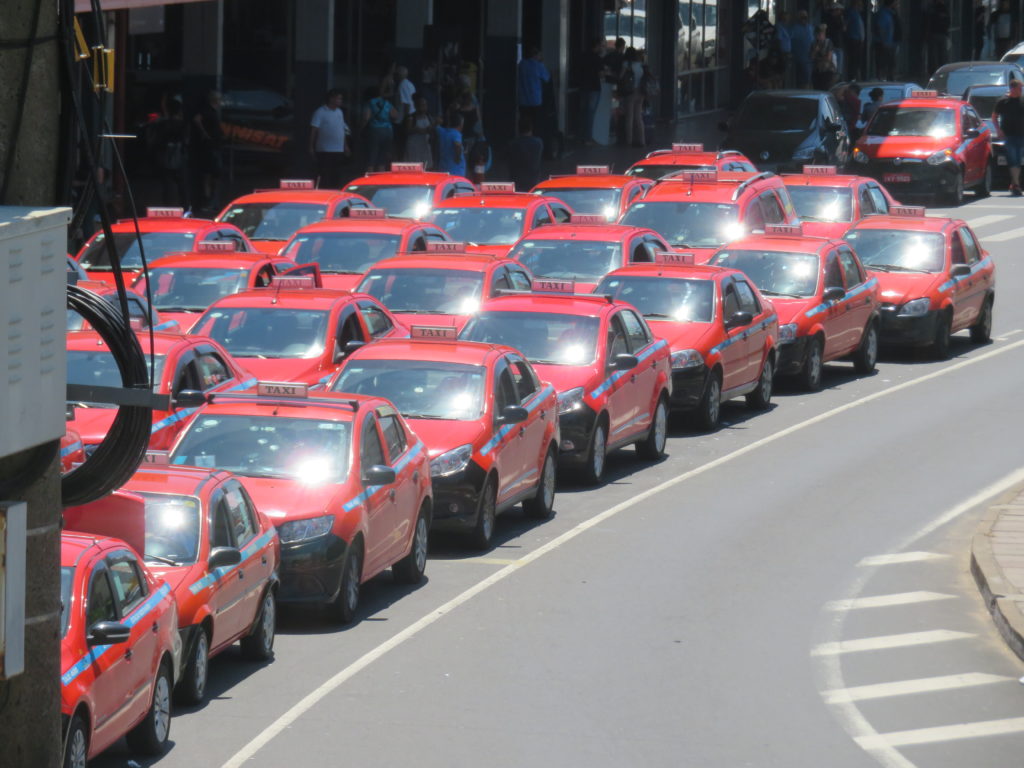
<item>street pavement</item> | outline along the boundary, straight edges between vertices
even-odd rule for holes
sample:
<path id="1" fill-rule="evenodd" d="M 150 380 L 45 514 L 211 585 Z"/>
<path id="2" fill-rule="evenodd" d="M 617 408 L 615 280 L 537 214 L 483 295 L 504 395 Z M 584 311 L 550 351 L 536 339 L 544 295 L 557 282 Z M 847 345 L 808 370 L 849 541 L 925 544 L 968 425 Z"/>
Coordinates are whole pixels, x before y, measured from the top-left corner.
<path id="1" fill-rule="evenodd" d="M 1024 285 L 1016 242 L 1024 233 L 1020 203 L 1003 195 L 968 203 L 956 213 L 973 224 L 998 265 L 993 343 L 975 347 L 963 332 L 954 337 L 952 360 L 939 363 L 912 353 L 886 354 L 873 377 L 857 377 L 848 363 L 827 365 L 824 392 L 809 394 L 782 389 L 768 413 L 753 414 L 740 403 L 723 408 L 724 428 L 710 436 L 676 428 L 664 462 L 645 465 L 626 449 L 609 459 L 609 483 L 594 491 L 561 485 L 554 520 L 537 524 L 514 512 L 501 519 L 493 552 L 465 554 L 452 540 L 435 540 L 425 582 L 417 588 L 397 587 L 386 574 L 367 586 L 357 623 L 339 630 L 309 613 L 288 611 L 280 621 L 276 660 L 262 668 L 242 662 L 234 649 L 211 662 L 208 704 L 193 710 L 175 710 L 169 753 L 153 765 L 178 766 L 514 766 L 784 766 L 991 767 L 1019 766 L 1024 749 L 1024 669 L 997 633 L 970 573 L 969 543 L 989 503 L 1020 480 L 1021 374 L 1024 364 L 1024 309 L 1015 300 Z M 131 756 L 118 746 L 93 765 L 123 767 Z"/>

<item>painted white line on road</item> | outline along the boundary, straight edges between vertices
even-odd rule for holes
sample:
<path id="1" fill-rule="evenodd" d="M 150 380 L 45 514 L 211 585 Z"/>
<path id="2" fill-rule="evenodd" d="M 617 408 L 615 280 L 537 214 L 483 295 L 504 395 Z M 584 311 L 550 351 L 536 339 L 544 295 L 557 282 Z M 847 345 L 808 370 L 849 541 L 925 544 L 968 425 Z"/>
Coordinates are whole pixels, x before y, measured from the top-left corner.
<path id="1" fill-rule="evenodd" d="M 954 595 L 925 591 L 914 591 L 910 592 L 831 601 L 825 605 L 824 610 L 831 611 L 843 611 L 872 608 L 899 606 L 917 603 L 948 599 L 954 599 Z"/>
<path id="2" fill-rule="evenodd" d="M 966 219 L 972 228 L 978 229 L 986 226 L 1008 220 L 1016 217 L 1009 214 L 987 214 L 974 219 Z"/>
<path id="3" fill-rule="evenodd" d="M 865 557 L 857 564 L 860 567 L 871 567 L 895 564 L 911 563 L 948 558 L 946 554 L 927 552 L 903 552 L 885 555 Z"/>
<path id="4" fill-rule="evenodd" d="M 511 565 L 519 561 L 517 559 L 490 557 L 473 557 L 469 558 L 463 558 L 449 560 L 445 562 L 497 565 L 503 565 L 501 566 Z"/>
<path id="5" fill-rule="evenodd" d="M 861 686 L 821 692 L 827 704 L 835 704 L 884 698 L 906 695 L 946 691 L 1012 681 L 1012 677 L 981 673 L 966 673 L 960 674 L 908 680 Z"/>
<path id="6" fill-rule="evenodd" d="M 1014 335 L 1024 332 L 1024 330 L 1020 329 L 1016 329 L 1007 332 L 1003 334 L 995 339 L 997 341 L 1004 341 L 1008 338 Z"/>
<path id="7" fill-rule="evenodd" d="M 975 634 L 949 630 L 929 630 L 927 631 L 845 640 L 823 643 L 813 648 L 811 652 L 811 656 L 832 656 L 840 654 L 890 649 L 954 641 L 974 637 Z"/>
<path id="8" fill-rule="evenodd" d="M 855 739 L 859 745 L 868 750 L 875 749 L 881 746 L 894 747 L 902 747 L 965 739 L 1024 732 L 1024 717 L 1003 719 L 925 728 L 880 734 Z"/>
<path id="9" fill-rule="evenodd" d="M 612 517 L 664 491 L 782 439 L 853 409 L 886 396 L 993 358 L 1024 346 L 1023 340 L 992 350 L 839 406 L 764 437 L 719 458 L 669 479 L 591 517 L 487 577 L 397 633 L 325 681 L 280 716 L 224 763 L 221 768 L 238 768 L 324 698 L 359 672 L 460 606 L 517 571 Z M 876 733 L 865 721 L 866 729 L 862 729 L 861 736 Z M 910 765 L 893 762 L 890 767 Z M 843 685 L 828 686 L 837 688 Z"/>
<path id="10" fill-rule="evenodd" d="M 986 235 L 982 237 L 983 244 L 987 244 L 993 242 L 1002 242 L 1019 239 L 1024 236 L 1024 227 L 1019 227 L 990 235 Z"/>

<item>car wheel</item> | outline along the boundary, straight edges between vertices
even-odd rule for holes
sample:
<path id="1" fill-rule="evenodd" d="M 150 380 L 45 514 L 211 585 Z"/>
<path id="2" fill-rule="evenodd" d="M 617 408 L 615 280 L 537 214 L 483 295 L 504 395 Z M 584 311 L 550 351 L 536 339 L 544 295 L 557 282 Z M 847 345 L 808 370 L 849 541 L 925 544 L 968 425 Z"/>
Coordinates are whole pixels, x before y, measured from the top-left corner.
<path id="1" fill-rule="evenodd" d="M 348 624 L 354 619 L 358 606 L 360 594 L 362 570 L 362 540 L 356 539 L 348 548 L 343 559 L 341 583 L 338 596 L 332 604 L 332 609 L 337 622 L 344 624 Z"/>
<path id="2" fill-rule="evenodd" d="M 854 368 L 857 373 L 864 374 L 870 374 L 875 370 L 878 353 L 878 331 L 875 323 L 871 322 L 863 333 L 860 347 L 853 357 Z"/>
<path id="3" fill-rule="evenodd" d="M 199 627 L 185 666 L 182 677 L 175 689 L 175 698 L 180 703 L 193 705 L 201 703 L 204 697 L 208 674 L 209 654 L 209 639 L 204 628 Z"/>
<path id="4" fill-rule="evenodd" d="M 822 386 L 823 362 L 823 343 L 820 337 L 814 337 L 809 342 L 804 364 L 799 375 L 799 382 L 802 388 L 812 392 L 820 390 Z"/>
<path id="5" fill-rule="evenodd" d="M 556 468 L 557 460 L 553 445 L 548 451 L 545 458 L 535 496 L 524 501 L 523 508 L 526 515 L 532 518 L 545 520 L 552 518 L 556 483 Z"/>
<path id="6" fill-rule="evenodd" d="M 937 318 L 935 334 L 932 345 L 932 351 L 935 358 L 939 360 L 947 360 L 950 356 L 951 321 L 948 313 L 944 312 Z"/>
<path id="7" fill-rule="evenodd" d="M 763 365 L 757 388 L 745 396 L 747 406 L 755 410 L 762 411 L 767 410 L 770 406 L 773 385 L 774 369 L 772 357 L 767 356 Z"/>
<path id="8" fill-rule="evenodd" d="M 407 555 L 392 566 L 392 571 L 396 581 L 405 584 L 416 584 L 420 582 L 424 574 L 427 561 L 429 534 L 429 508 L 426 502 L 422 506 L 416 520 L 415 528 L 410 550 Z"/>
<path id="9" fill-rule="evenodd" d="M 980 183 L 974 189 L 975 195 L 979 198 L 990 197 L 993 183 L 993 171 L 991 162 L 986 164 L 986 170 Z"/>
<path id="10" fill-rule="evenodd" d="M 251 634 L 241 639 L 240 643 L 242 656 L 247 659 L 255 661 L 265 661 L 273 658 L 273 648 L 276 630 L 276 597 L 272 589 L 267 589 L 255 627 Z"/>
<path id="11" fill-rule="evenodd" d="M 580 474 L 582 482 L 587 485 L 598 485 L 603 478 L 607 451 L 607 435 L 604 421 L 599 418 L 594 430 L 585 461 Z"/>
<path id="12" fill-rule="evenodd" d="M 475 525 L 470 535 L 470 543 L 475 549 L 484 550 L 490 548 L 496 522 L 496 504 L 497 490 L 495 478 L 492 476 L 487 478 L 479 500 Z"/>
<path id="13" fill-rule="evenodd" d="M 665 396 L 660 396 L 652 420 L 652 424 L 645 439 L 636 443 L 637 452 L 641 459 L 651 461 L 657 461 L 664 457 L 667 437 L 668 410 Z"/>
<path id="14" fill-rule="evenodd" d="M 81 717 L 76 714 L 71 721 L 68 733 L 62 767 L 67 768 L 86 768 L 88 752 L 88 736 L 85 724 Z"/>
<path id="15" fill-rule="evenodd" d="M 948 203 L 954 207 L 958 207 L 962 205 L 964 201 L 964 175 L 962 169 L 955 172 L 952 189 L 948 192 Z"/>
<path id="16" fill-rule="evenodd" d="M 706 382 L 703 395 L 693 416 L 694 425 L 699 429 L 705 431 L 716 430 L 719 424 L 721 403 L 721 377 L 719 371 L 715 370 L 710 373 Z"/>
<path id="17" fill-rule="evenodd" d="M 984 301 L 981 312 L 975 323 L 970 328 L 970 335 L 972 342 L 979 344 L 984 344 L 991 341 L 991 336 L 993 317 L 993 300 L 990 296 Z"/>
<path id="18" fill-rule="evenodd" d="M 151 705 L 144 719 L 126 735 L 127 744 L 133 751 L 148 755 L 161 755 L 166 747 L 170 729 L 172 684 L 169 663 L 163 662 L 159 669 L 153 685 Z"/>

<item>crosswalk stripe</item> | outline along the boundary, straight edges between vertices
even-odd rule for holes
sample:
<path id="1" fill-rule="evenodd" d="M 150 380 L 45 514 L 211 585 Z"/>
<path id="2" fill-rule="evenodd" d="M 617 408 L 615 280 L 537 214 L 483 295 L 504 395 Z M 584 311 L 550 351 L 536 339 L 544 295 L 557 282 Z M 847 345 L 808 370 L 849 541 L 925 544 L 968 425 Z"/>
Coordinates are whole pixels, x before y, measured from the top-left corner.
<path id="1" fill-rule="evenodd" d="M 985 235 L 982 239 L 984 244 L 991 242 L 1003 242 L 1013 240 L 1024 237 L 1024 227 L 1020 227 L 989 235 Z"/>
<path id="2" fill-rule="evenodd" d="M 822 695 L 827 703 L 836 704 L 914 694 L 934 692 L 980 686 L 1010 681 L 1015 678 L 983 673 L 965 673 L 960 674 L 899 681 L 824 691 Z"/>
<path id="3" fill-rule="evenodd" d="M 860 746 L 868 750 L 881 747 L 902 747 L 971 738 L 1009 734 L 1024 731 L 1024 717 L 983 721 L 925 728 L 863 736 L 855 739 Z"/>
<path id="4" fill-rule="evenodd" d="M 940 559 L 948 557 L 948 555 L 929 552 L 904 552 L 884 555 L 865 557 L 858 564 L 857 566 L 866 567 L 917 562 Z"/>
<path id="5" fill-rule="evenodd" d="M 931 630 L 929 631 L 863 638 L 823 643 L 813 648 L 811 652 L 811 656 L 828 656 L 846 653 L 888 649 L 951 641 L 973 637 L 974 634 L 948 630 Z"/>
<path id="6" fill-rule="evenodd" d="M 974 219 L 968 219 L 968 222 L 972 228 L 978 229 L 986 226 L 1011 219 L 1016 217 L 1009 214 L 987 214 Z"/>
<path id="7" fill-rule="evenodd" d="M 860 609 L 896 606 L 947 599 L 954 599 L 954 595 L 925 591 L 914 591 L 910 592 L 837 600 L 826 603 L 825 610 L 834 612 Z"/>

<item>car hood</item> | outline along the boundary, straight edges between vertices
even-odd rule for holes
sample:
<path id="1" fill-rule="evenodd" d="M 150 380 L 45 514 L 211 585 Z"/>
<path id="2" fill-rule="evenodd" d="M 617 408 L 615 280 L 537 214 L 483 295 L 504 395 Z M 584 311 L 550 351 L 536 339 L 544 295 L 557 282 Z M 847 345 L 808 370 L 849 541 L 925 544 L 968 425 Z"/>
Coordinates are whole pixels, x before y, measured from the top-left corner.
<path id="1" fill-rule="evenodd" d="M 279 252 L 288 241 L 286 240 L 255 240 L 251 242 L 257 252 L 272 255 L 278 254 Z"/>
<path id="2" fill-rule="evenodd" d="M 443 419 L 420 419 L 407 417 L 407 421 L 411 428 L 427 447 L 429 457 L 433 458 L 447 451 L 462 445 L 471 443 L 476 444 L 483 436 L 485 429 L 480 420 L 466 421 Z"/>
<path id="3" fill-rule="evenodd" d="M 668 341 L 671 350 L 676 351 L 688 349 L 696 349 L 703 354 L 710 348 L 716 326 L 712 323 L 680 322 L 665 320 L 648 320 L 648 323 L 655 335 Z"/>
<path id="4" fill-rule="evenodd" d="M 187 590 L 192 584 L 204 575 L 206 571 L 202 564 L 195 564 L 176 566 L 163 565 L 156 562 L 147 560 L 145 565 L 159 578 L 163 578 L 175 594 L 182 586 Z M 186 626 L 191 623 L 190 618 L 184 615 L 179 615 L 179 622 L 181 626 Z M 186 604 L 187 600 L 175 598 L 179 608 Z"/>
<path id="5" fill-rule="evenodd" d="M 764 162 L 772 163 L 790 160 L 796 150 L 806 144 L 815 148 L 819 143 L 819 131 L 815 128 L 810 130 L 764 131 L 738 131 L 729 135 L 723 143 L 723 146 L 740 151 L 755 163 Z"/>
<path id="6" fill-rule="evenodd" d="M 258 509 L 267 516 L 276 527 L 289 520 L 311 518 L 341 511 L 338 501 L 344 501 L 348 499 L 337 499 L 339 488 L 338 484 L 329 484 L 313 486 L 287 479 L 239 476 L 238 478 L 252 497 Z M 353 490 L 351 496 L 356 496 L 357 492 Z"/>
<path id="7" fill-rule="evenodd" d="M 769 298 L 777 311 L 779 325 L 784 325 L 788 323 L 796 321 L 802 313 L 822 303 L 818 297 L 814 297 L 795 299 L 773 296 Z"/>
<path id="8" fill-rule="evenodd" d="M 413 326 L 423 326 L 454 327 L 461 331 L 464 325 L 468 322 L 470 315 L 441 314 L 417 313 L 400 312 L 396 315 L 407 329 Z"/>
<path id="9" fill-rule="evenodd" d="M 845 234 L 854 224 L 850 222 L 824 222 L 802 221 L 802 231 L 804 236 L 841 239 Z"/>
<path id="10" fill-rule="evenodd" d="M 118 412 L 118 408 L 85 408 L 77 407 L 74 411 L 74 418 L 67 423 L 68 428 L 75 430 L 79 435 L 84 445 L 94 445 L 102 442 L 109 430 Z"/>
<path id="11" fill-rule="evenodd" d="M 327 289 L 338 290 L 354 291 L 365 274 L 355 274 L 321 273 L 322 286 Z"/>
<path id="12" fill-rule="evenodd" d="M 872 158 L 884 159 L 897 157 L 906 158 L 925 158 L 937 151 L 955 146 L 955 140 L 950 137 L 935 138 L 924 136 L 865 136 L 858 143 L 859 148 Z"/>
<path id="13" fill-rule="evenodd" d="M 540 379 L 551 384 L 557 393 L 562 393 L 576 387 L 588 385 L 592 380 L 593 366 L 576 366 L 533 363 L 533 366 Z"/>
<path id="14" fill-rule="evenodd" d="M 883 304 L 902 304 L 910 300 L 928 295 L 939 284 L 945 279 L 944 273 L 916 273 L 873 271 L 868 267 L 869 273 L 878 280 L 880 291 L 880 299 Z"/>

